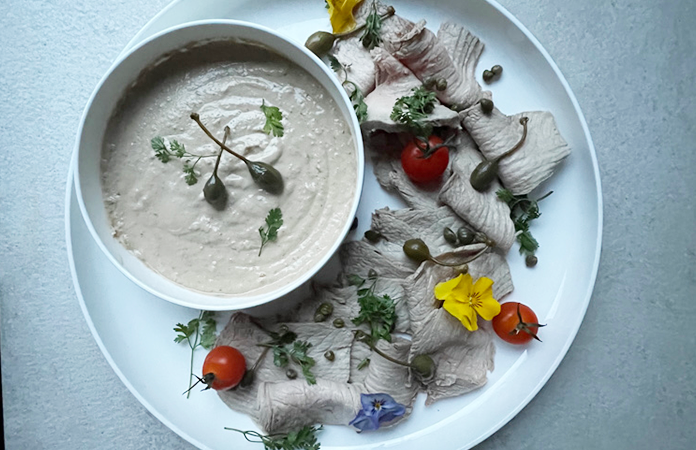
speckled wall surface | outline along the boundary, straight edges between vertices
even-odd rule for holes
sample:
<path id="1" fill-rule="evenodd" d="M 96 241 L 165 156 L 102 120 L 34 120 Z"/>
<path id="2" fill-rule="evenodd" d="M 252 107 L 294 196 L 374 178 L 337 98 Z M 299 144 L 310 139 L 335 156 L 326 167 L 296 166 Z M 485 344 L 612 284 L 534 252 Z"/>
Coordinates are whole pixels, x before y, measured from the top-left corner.
<path id="1" fill-rule="evenodd" d="M 516 418 L 477 448 L 484 449 L 685 449 L 694 447 L 696 407 L 696 210 L 694 198 L 696 187 L 696 1 L 628 1 L 503 0 L 503 4 L 533 32 L 556 61 L 580 101 L 597 149 L 604 191 L 605 213 L 603 254 L 595 291 L 586 318 L 570 351 L 547 385 Z M 92 89 L 122 48 L 168 0 L 68 1 L 3 0 L 0 4 L 0 285 L 2 333 L 2 381 L 7 449 L 187 449 L 192 447 L 151 416 L 126 389 L 103 358 L 85 323 L 72 285 L 64 241 L 64 199 L 66 178 L 78 120 Z"/>

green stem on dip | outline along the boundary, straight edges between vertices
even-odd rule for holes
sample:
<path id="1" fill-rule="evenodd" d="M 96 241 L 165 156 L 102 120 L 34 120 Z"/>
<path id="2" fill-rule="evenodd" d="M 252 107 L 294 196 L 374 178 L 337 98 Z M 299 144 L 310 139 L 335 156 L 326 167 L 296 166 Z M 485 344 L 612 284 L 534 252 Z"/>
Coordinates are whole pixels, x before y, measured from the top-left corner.
<path id="1" fill-rule="evenodd" d="M 284 188 L 284 182 L 280 173 L 269 164 L 261 162 L 252 161 L 234 151 L 221 142 L 216 138 L 211 133 L 200 120 L 200 115 L 194 112 L 190 116 L 208 136 L 218 145 L 223 149 L 243 161 L 247 167 L 253 180 L 263 189 L 272 194 L 281 194 Z"/>

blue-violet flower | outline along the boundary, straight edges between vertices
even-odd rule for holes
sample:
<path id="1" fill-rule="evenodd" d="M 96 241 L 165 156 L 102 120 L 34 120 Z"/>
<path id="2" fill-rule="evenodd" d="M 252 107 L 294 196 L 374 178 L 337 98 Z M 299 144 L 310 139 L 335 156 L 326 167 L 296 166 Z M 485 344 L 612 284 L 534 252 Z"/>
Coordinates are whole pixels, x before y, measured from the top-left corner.
<path id="1" fill-rule="evenodd" d="M 349 424 L 355 427 L 360 431 L 369 431 L 376 430 L 382 425 L 404 415 L 406 410 L 405 406 L 395 401 L 390 395 L 381 393 L 382 394 L 361 394 L 361 402 L 362 408 L 355 417 Z"/>

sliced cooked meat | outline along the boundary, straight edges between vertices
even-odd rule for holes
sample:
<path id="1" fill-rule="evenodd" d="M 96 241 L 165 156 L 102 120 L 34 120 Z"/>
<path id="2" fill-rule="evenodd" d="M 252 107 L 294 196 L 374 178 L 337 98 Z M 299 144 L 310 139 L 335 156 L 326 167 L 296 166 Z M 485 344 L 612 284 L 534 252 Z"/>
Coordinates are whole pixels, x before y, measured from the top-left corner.
<path id="1" fill-rule="evenodd" d="M 496 108 L 489 114 L 484 114 L 478 104 L 460 113 L 465 127 L 469 132 L 487 159 L 492 160 L 514 147 L 521 138 L 523 129 L 519 122 L 521 117 L 528 117 L 528 133 L 521 148 L 509 156 L 500 160 L 498 174 L 504 186 L 516 195 L 527 194 L 552 175 L 557 167 L 570 153 L 570 149 L 558 130 L 553 114 L 540 111 L 522 113 L 511 116 L 504 115 Z"/>
<path id="2" fill-rule="evenodd" d="M 369 243 L 364 241 L 353 241 L 342 245 L 339 254 L 344 270 L 345 274 L 357 274 L 364 277 L 368 273 L 370 269 L 374 269 L 382 277 L 404 279 L 413 272 L 412 268 L 398 261 L 390 259 Z"/>
<path id="3" fill-rule="evenodd" d="M 446 183 L 439 195 L 440 201 L 447 205 L 475 229 L 484 233 L 496 242 L 498 247 L 507 252 L 514 242 L 515 238 L 514 224 L 510 218 L 510 210 L 506 203 L 498 199 L 494 192 L 501 187 L 495 180 L 487 192 L 479 192 L 472 187 L 469 179 L 472 172 L 483 159 L 482 155 L 471 145 L 460 145 L 457 149 L 454 160 L 452 164 L 453 174 Z"/>
<path id="4" fill-rule="evenodd" d="M 438 98 L 445 105 L 456 105 L 460 108 L 467 108 L 477 102 L 482 96 L 480 87 L 474 78 L 467 77 L 467 73 L 474 69 L 483 47 L 478 40 L 465 30 L 455 30 L 454 26 L 445 24 L 442 34 L 445 39 L 447 46 L 425 27 L 425 20 L 417 23 L 403 22 L 400 28 L 395 27 L 383 34 L 384 48 L 406 66 L 423 82 L 432 79 L 443 79 L 447 81 L 447 87 L 442 91 L 437 91 Z M 466 64 L 462 67 L 455 65 L 449 51 L 457 52 L 462 51 L 466 54 L 457 57 L 458 62 Z"/>
<path id="5" fill-rule="evenodd" d="M 362 129 L 366 131 L 383 130 L 391 133 L 406 131 L 406 127 L 402 124 L 394 122 L 390 117 L 395 103 L 399 98 L 412 95 L 412 90 L 423 83 L 407 68 L 382 48 L 376 47 L 371 53 L 376 69 L 376 87 L 365 99 L 368 109 L 368 118 L 362 125 Z M 446 126 L 451 127 L 458 127 L 460 119 L 456 112 L 437 103 L 432 112 L 423 122 L 436 127 Z"/>
<path id="6" fill-rule="evenodd" d="M 426 405 L 442 398 L 457 396 L 482 386 L 487 382 L 487 371 L 493 370 L 495 349 L 490 331 L 482 324 L 476 332 L 470 332 L 454 317 L 442 308 L 436 308 L 436 300 L 433 292 L 435 285 L 459 275 L 455 269 L 438 266 L 426 261 L 413 276 L 409 278 L 410 283 L 407 289 L 408 301 L 411 316 L 413 335 L 410 358 L 420 354 L 428 354 L 436 364 L 435 377 L 425 386 L 428 397 Z"/>

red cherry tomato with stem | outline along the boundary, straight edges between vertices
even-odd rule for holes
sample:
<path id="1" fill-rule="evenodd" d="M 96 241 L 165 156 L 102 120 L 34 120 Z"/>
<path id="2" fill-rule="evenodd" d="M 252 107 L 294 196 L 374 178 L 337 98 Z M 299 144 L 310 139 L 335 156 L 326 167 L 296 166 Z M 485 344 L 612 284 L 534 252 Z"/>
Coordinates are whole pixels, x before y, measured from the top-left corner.
<path id="1" fill-rule="evenodd" d="M 497 335 L 503 340 L 512 344 L 524 344 L 534 339 L 541 341 L 537 336 L 538 328 L 545 326 L 538 323 L 538 318 L 531 308 L 523 304 L 515 302 L 502 303 L 500 313 L 492 319 L 492 326 Z"/>
<path id="2" fill-rule="evenodd" d="M 235 348 L 228 346 L 219 346 L 212 349 L 205 358 L 202 369 L 203 376 L 200 380 L 210 388 L 217 390 L 225 390 L 230 389 L 238 385 L 244 376 L 246 369 L 246 360 L 240 351 Z"/>
<path id="3" fill-rule="evenodd" d="M 415 182 L 424 183 L 436 180 L 443 174 L 447 167 L 449 162 L 449 157 L 448 148 L 444 146 L 438 148 L 439 145 L 443 144 L 443 140 L 437 136 L 429 136 L 428 144 L 431 149 L 436 148 L 434 151 L 427 149 L 425 143 L 417 139 L 410 141 L 403 149 L 401 156 L 402 167 L 409 178 Z"/>

